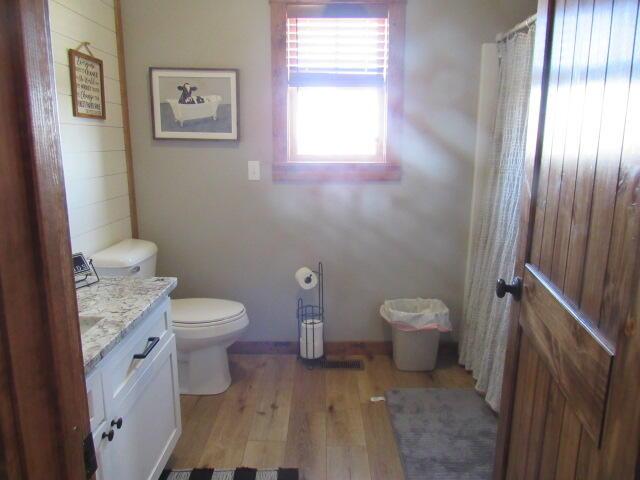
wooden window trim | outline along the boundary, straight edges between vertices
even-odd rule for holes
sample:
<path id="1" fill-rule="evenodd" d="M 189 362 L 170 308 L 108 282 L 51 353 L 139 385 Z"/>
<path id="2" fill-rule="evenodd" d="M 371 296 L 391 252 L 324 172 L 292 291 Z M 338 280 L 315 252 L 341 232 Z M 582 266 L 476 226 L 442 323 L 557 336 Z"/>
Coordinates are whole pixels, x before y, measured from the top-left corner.
<path id="1" fill-rule="evenodd" d="M 401 179 L 400 146 L 404 96 L 404 57 L 406 0 L 270 0 L 271 8 L 271 43 L 273 120 L 273 159 L 272 178 L 276 181 L 391 181 Z M 387 74 L 387 126 L 386 149 L 383 163 L 341 163 L 332 162 L 314 163 L 290 162 L 288 156 L 288 87 L 286 57 L 286 22 L 288 5 L 327 5 L 330 4 L 365 4 L 386 5 L 389 13 L 389 60 Z"/>

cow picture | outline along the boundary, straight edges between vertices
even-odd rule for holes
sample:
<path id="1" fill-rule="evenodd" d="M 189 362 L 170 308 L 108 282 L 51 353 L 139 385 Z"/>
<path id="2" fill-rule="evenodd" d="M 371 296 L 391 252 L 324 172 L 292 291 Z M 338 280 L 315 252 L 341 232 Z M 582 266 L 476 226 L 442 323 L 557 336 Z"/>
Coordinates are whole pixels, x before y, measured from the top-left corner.
<path id="1" fill-rule="evenodd" d="M 181 84 L 183 85 L 178 85 L 177 89 L 182 92 L 178 101 L 179 104 L 186 104 L 205 103 L 204 97 L 198 96 L 194 98 L 192 95 L 193 92 L 197 90 L 197 86 L 193 86 L 188 83 Z"/>
<path id="2" fill-rule="evenodd" d="M 194 70 L 150 68 L 153 108 L 154 138 L 195 139 L 220 139 L 237 140 L 237 70 L 198 69 Z"/>

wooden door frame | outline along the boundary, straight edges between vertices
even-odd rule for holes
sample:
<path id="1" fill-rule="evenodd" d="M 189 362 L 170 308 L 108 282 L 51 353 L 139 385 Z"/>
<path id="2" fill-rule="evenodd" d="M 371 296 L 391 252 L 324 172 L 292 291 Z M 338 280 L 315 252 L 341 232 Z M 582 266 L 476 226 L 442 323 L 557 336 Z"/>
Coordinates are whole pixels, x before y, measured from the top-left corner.
<path id="1" fill-rule="evenodd" d="M 71 265 L 71 252 L 62 165 L 47 0 L 6 0 L 0 4 L 0 139 L 0 220 L 2 227 L 0 260 L 0 478 L 30 478 L 77 479 L 86 478 L 82 443 L 90 432 L 76 298 Z"/>
<path id="2" fill-rule="evenodd" d="M 638 466 L 640 436 L 640 385 L 637 379 L 640 372 L 640 244 L 640 209 L 638 201 L 637 185 L 640 181 L 636 160 L 629 158 L 621 163 L 620 181 L 616 197 L 616 224 L 612 240 L 618 247 L 614 261 L 607 266 L 606 291 L 610 297 L 610 311 L 622 320 L 613 340 L 615 349 L 606 409 L 602 444 L 596 477 L 601 478 L 623 478 Z M 520 231 L 518 241 L 515 274 L 523 278 L 525 263 L 530 256 L 538 180 L 538 172 L 542 153 L 551 50 L 554 24 L 555 0 L 539 0 L 534 51 L 525 161 L 525 171 L 522 188 L 520 211 Z M 505 363 L 493 479 L 501 480 L 506 478 L 522 331 L 519 321 L 520 307 L 516 301 L 512 303 Z M 637 157 L 640 152 L 631 152 Z"/>

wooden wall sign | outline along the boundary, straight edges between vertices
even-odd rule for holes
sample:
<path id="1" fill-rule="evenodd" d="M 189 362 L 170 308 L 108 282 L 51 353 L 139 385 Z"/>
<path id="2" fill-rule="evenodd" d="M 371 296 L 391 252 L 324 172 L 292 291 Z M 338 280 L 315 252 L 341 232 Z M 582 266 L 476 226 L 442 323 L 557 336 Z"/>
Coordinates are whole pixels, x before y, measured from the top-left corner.
<path id="1" fill-rule="evenodd" d="M 71 87 L 73 110 L 73 115 L 78 117 L 104 119 L 106 118 L 105 106 L 104 83 L 103 62 L 99 59 L 76 50 L 70 49 L 68 52 L 71 77 Z"/>

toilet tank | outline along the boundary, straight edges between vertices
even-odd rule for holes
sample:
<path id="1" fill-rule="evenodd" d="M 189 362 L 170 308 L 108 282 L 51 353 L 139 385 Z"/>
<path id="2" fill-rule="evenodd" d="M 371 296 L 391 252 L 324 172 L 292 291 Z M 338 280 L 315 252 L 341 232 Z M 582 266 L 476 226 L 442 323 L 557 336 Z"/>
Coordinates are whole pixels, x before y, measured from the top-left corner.
<path id="1" fill-rule="evenodd" d="M 155 243 L 149 241 L 137 239 L 126 239 L 94 254 L 91 258 L 94 266 L 99 276 L 154 276 L 156 272 L 157 247 Z"/>

